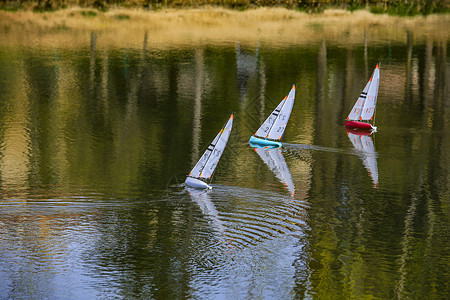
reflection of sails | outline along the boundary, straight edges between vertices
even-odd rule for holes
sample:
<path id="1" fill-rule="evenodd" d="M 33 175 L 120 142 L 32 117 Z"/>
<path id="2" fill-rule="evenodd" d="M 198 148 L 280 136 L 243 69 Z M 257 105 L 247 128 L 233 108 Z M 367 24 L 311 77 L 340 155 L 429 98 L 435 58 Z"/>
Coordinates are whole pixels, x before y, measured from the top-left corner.
<path id="1" fill-rule="evenodd" d="M 370 135 L 363 135 L 365 134 L 359 135 L 348 131 L 348 136 L 353 145 L 355 149 L 359 151 L 364 165 L 369 172 L 371 176 L 375 186 L 377 188 L 378 180 L 377 153 L 376 153 L 373 141 Z"/>
<path id="2" fill-rule="evenodd" d="M 270 169 L 283 184 L 292 196 L 295 192 L 295 188 L 292 176 L 286 163 L 280 148 L 256 147 L 254 149 L 265 163 L 267 164 Z"/>
<path id="3" fill-rule="evenodd" d="M 208 194 L 208 190 L 199 190 L 188 188 L 188 191 L 193 201 L 197 203 L 201 210 L 203 214 L 209 218 L 214 229 L 218 231 L 220 234 L 224 234 L 225 230 L 223 223 L 219 218 L 219 214 L 214 204 L 211 200 Z"/>
<path id="4" fill-rule="evenodd" d="M 240 42 L 236 46 L 236 58 L 237 72 L 237 76 L 239 87 L 240 96 L 241 100 L 245 101 L 247 94 L 248 82 L 251 77 L 257 74 L 258 64 L 259 49 L 257 45 L 256 54 L 249 54 L 241 50 Z"/>
<path id="5" fill-rule="evenodd" d="M 204 50 L 201 48 L 196 48 L 195 51 L 195 80 L 194 78 L 195 91 L 194 106 L 193 127 L 192 160 L 192 165 L 195 165 L 199 156 L 199 148 L 201 132 L 202 108 L 202 101 L 203 89 L 205 84 L 204 65 Z"/>

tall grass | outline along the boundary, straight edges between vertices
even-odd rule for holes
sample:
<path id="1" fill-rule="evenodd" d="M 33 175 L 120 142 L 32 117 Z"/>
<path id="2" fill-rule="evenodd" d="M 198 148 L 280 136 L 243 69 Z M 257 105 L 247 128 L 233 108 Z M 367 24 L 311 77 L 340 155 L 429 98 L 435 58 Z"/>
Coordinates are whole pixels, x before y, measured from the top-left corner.
<path id="1" fill-rule="evenodd" d="M 450 15 L 404 18 L 372 14 L 364 9 L 352 13 L 344 10 L 327 10 L 322 14 L 310 14 L 282 8 L 262 8 L 247 10 L 242 12 L 220 8 L 200 9 L 168 9 L 157 12 L 140 9 L 111 9 L 104 12 L 92 9 L 72 8 L 53 12 L 34 13 L 30 11 L 6 12 L 0 10 L 0 44 L 16 44 L 31 46 L 67 47 L 89 45 L 91 31 L 98 33 L 98 47 L 142 47 L 143 37 L 148 33 L 148 47 L 160 48 L 189 46 L 200 44 L 230 45 L 238 41 L 242 44 L 266 43 L 280 46 L 284 45 L 316 43 L 324 39 L 332 42 L 346 44 L 361 44 L 365 35 L 369 44 L 372 40 L 383 41 L 405 41 L 407 30 L 415 33 L 415 40 L 431 36 L 437 38 L 447 38 Z"/>

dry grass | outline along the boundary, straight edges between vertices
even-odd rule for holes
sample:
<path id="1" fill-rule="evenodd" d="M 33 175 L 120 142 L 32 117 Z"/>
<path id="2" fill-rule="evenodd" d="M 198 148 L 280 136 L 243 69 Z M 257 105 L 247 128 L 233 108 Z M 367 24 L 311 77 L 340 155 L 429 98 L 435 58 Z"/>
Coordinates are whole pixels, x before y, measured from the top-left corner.
<path id="1" fill-rule="evenodd" d="M 319 15 L 311 15 L 281 8 L 262 8 L 241 12 L 217 8 L 199 9 L 166 10 L 155 12 L 119 9 L 102 12 L 87 9 L 74 8 L 65 10 L 44 13 L 22 12 L 8 12 L 0 11 L 0 44 L 17 44 L 34 47 L 59 47 L 88 46 L 90 42 L 90 33 L 95 31 L 98 37 L 97 42 L 98 47 L 142 47 L 143 37 L 148 32 L 148 48 L 180 47 L 203 44 L 227 45 L 239 41 L 243 44 L 253 45 L 257 42 L 279 46 L 283 45 L 315 43 L 323 39 L 341 44 L 362 44 L 365 30 L 369 41 L 406 41 L 406 31 L 413 31 L 416 40 L 428 37 L 435 39 L 447 39 L 450 20 L 449 15 L 436 15 L 425 17 L 402 18 L 383 15 L 373 15 L 366 11 L 359 11 L 352 13 L 340 10 L 328 10 Z"/>

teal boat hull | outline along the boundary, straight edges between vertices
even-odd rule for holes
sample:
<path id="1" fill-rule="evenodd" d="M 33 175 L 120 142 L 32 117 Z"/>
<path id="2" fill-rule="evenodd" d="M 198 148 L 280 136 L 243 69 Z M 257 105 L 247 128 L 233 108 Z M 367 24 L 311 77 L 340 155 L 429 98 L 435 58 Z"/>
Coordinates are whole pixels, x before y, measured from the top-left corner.
<path id="1" fill-rule="evenodd" d="M 253 136 L 251 136 L 249 140 L 249 143 L 251 147 L 255 148 L 259 147 L 263 147 L 278 148 L 282 146 L 281 142 L 271 141 L 273 140 L 264 139 Z"/>

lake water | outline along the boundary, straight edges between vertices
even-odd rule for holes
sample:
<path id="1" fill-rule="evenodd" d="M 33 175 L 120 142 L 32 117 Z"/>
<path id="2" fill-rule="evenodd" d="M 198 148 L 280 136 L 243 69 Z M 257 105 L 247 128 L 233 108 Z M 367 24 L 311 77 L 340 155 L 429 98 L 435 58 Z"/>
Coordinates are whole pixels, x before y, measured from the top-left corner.
<path id="1" fill-rule="evenodd" d="M 93 299 L 136 298 L 151 299 L 442 299 L 450 297 L 450 268 L 450 66 L 447 39 L 414 39 L 414 34 L 405 32 L 404 42 L 374 41 L 348 45 L 323 40 L 307 45 L 274 46 L 269 44 L 218 46 L 213 43 L 161 50 L 148 48 L 143 37 L 143 48 L 97 47 L 101 35 L 92 34 L 91 46 L 61 48 L 0 45 L 0 299 Z M 184 178 L 234 110 L 235 118 L 230 139 L 214 175 L 210 192 L 184 188 Z M 263 153 L 251 148 L 247 141 L 295 83 L 297 87 L 296 99 L 281 149 Z M 369 136 L 351 135 L 344 127 L 345 119 L 370 76 L 379 61 L 381 76 L 375 121 L 378 131 Z"/>

